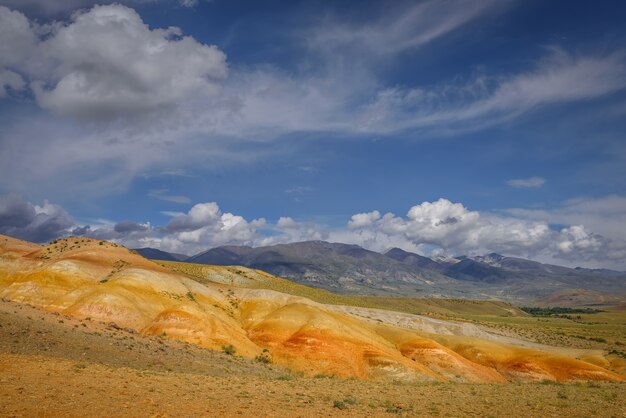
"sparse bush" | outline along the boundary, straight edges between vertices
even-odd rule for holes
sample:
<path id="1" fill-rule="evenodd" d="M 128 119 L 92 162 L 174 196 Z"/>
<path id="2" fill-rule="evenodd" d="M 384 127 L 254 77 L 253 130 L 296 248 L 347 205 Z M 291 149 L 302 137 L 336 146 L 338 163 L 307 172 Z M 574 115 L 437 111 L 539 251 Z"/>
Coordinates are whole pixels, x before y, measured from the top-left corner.
<path id="1" fill-rule="evenodd" d="M 225 354 L 229 355 L 233 355 L 236 353 L 236 349 L 233 345 L 229 344 L 228 345 L 222 346 L 222 349 Z"/>
<path id="2" fill-rule="evenodd" d="M 388 405 L 385 410 L 388 413 L 392 413 L 399 414 L 402 412 L 402 408 L 398 406 L 394 405 Z"/>
<path id="3" fill-rule="evenodd" d="M 262 353 L 256 356 L 255 359 L 256 361 L 264 364 L 268 364 L 272 363 L 271 354 L 270 356 L 269 350 L 265 348 Z"/>
<path id="4" fill-rule="evenodd" d="M 195 302 L 196 301 L 194 296 L 192 292 L 190 291 L 189 290 L 186 294 L 186 297 L 190 300 Z"/>
<path id="5" fill-rule="evenodd" d="M 333 407 L 342 410 L 344 410 L 348 408 L 346 404 L 342 401 L 334 400 L 333 403 Z"/>

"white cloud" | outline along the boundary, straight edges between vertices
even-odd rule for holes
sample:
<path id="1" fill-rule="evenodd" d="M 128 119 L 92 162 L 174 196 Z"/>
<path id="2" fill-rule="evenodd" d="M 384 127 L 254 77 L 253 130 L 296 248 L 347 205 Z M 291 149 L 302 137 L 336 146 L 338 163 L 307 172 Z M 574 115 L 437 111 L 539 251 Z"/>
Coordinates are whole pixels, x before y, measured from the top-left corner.
<path id="1" fill-rule="evenodd" d="M 36 79 L 32 84 L 38 103 L 42 106 L 64 115 L 96 119 L 127 116 L 170 106 L 193 97 L 214 94 L 222 80 L 226 78 L 228 72 L 224 53 L 215 47 L 201 44 L 190 37 L 184 37 L 178 28 L 157 29 L 151 30 L 134 10 L 120 5 L 96 6 L 85 12 L 74 14 L 71 22 L 55 29 L 50 36 L 39 44 L 40 57 L 49 68 L 43 80 Z"/>
<path id="2" fill-rule="evenodd" d="M 161 238 L 169 251 L 177 251 L 189 254 L 215 246 L 229 244 L 251 244 L 260 238 L 257 232 L 258 228 L 263 228 L 266 224 L 265 219 L 261 218 L 248 221 L 241 216 L 230 213 L 223 213 L 216 202 L 208 202 L 194 205 L 187 214 L 175 216 L 162 230 L 165 236 Z M 163 243 L 159 242 L 161 248 Z"/>
<path id="3" fill-rule="evenodd" d="M 168 194 L 169 189 L 153 189 L 148 192 L 148 196 L 161 200 L 168 201 L 176 203 L 185 204 L 191 203 L 191 199 L 189 197 L 180 195 L 174 195 Z"/>
<path id="4" fill-rule="evenodd" d="M 557 206 L 544 209 L 532 209 L 516 208 L 508 209 L 503 213 L 516 218 L 547 222 L 551 224 L 566 225 L 584 225 L 587 231 L 592 231 L 615 242 L 624 242 L 626 235 L 626 197 L 617 195 L 611 195 L 597 198 L 580 198 L 568 200 Z"/>
<path id="5" fill-rule="evenodd" d="M 379 252 L 395 247 L 428 255 L 486 254 L 493 251 L 510 255 L 536 259 L 541 261 L 574 266 L 584 264 L 593 267 L 626 268 L 626 239 L 608 237 L 591 230 L 588 225 L 574 224 L 555 230 L 550 228 L 547 222 L 469 210 L 464 205 L 443 199 L 432 202 L 423 202 L 410 208 L 405 218 L 389 213 L 382 215 L 377 211 L 356 214 L 351 217 L 345 227 L 334 228 L 309 222 L 299 222 L 290 217 L 280 217 L 273 225 L 262 218 L 248 220 L 239 215 L 222 211 L 216 202 L 197 203 L 186 213 L 171 213 L 172 219 L 163 227 L 154 226 L 149 223 L 126 220 L 118 222 L 98 221 L 95 225 L 78 225 L 61 206 L 46 202 L 40 206 L 27 203 L 16 194 L 0 196 L 0 233 L 40 242 L 69 234 L 89 236 L 98 239 L 114 240 L 129 247 L 155 247 L 167 251 L 192 254 L 221 245 L 269 245 L 310 240 L 322 240 L 355 244 Z"/>
<path id="6" fill-rule="evenodd" d="M 408 7 L 395 7 L 383 14 L 378 20 L 361 23 L 346 23 L 333 18 L 328 18 L 319 25 L 306 34 L 310 48 L 324 51 L 328 54 L 353 54 L 357 57 L 388 56 L 396 54 L 408 49 L 416 48 L 443 36 L 509 2 L 500 2 L 492 0 L 430 0 L 417 3 L 409 3 Z"/>
<path id="7" fill-rule="evenodd" d="M 446 199 L 440 199 L 434 202 L 424 202 L 411 208 L 404 219 L 388 213 L 381 217 L 377 211 L 366 214 L 355 215 L 348 224 L 348 229 L 362 231 L 371 241 L 374 236 L 376 241 L 384 237 L 383 242 L 405 240 L 416 246 L 428 245 L 441 248 L 451 253 L 479 253 L 489 251 L 500 251 L 522 255 L 532 255 L 546 246 L 551 234 L 548 225 L 542 222 L 533 222 L 495 216 L 490 214 L 483 215 L 476 211 L 470 211 L 461 204 L 451 202 Z M 383 249 L 376 244 L 377 249 Z"/>
<path id="8" fill-rule="evenodd" d="M 560 253 L 566 255 L 574 254 L 578 258 L 581 252 L 591 255 L 598 251 L 602 246 L 602 238 L 589 233 L 588 233 L 582 225 L 575 225 L 570 227 L 562 229 L 557 244 L 557 248 Z"/>
<path id="9" fill-rule="evenodd" d="M 361 213 L 353 215 L 348 223 L 348 229 L 355 229 L 372 226 L 376 221 L 380 219 L 381 216 L 379 211 L 376 210 L 371 212 L 365 213 Z"/>
<path id="10" fill-rule="evenodd" d="M 394 87 L 377 90 L 375 99 L 365 107 L 362 113 L 363 127 L 370 132 L 389 133 L 400 130 L 429 128 L 441 131 L 470 130 L 480 129 L 513 119 L 540 107 L 565 102 L 591 100 L 626 89 L 626 51 L 621 50 L 608 54 L 575 55 L 559 48 L 554 47 L 549 49 L 546 57 L 536 63 L 535 68 L 507 76 L 493 76 L 479 75 L 465 85 L 445 84 L 428 88 L 414 88 Z"/>
<path id="11" fill-rule="evenodd" d="M 544 185 L 546 181 L 543 177 L 531 177 L 530 178 L 518 179 L 512 179 L 507 181 L 507 184 L 512 187 L 519 188 L 536 188 L 540 187 Z"/>

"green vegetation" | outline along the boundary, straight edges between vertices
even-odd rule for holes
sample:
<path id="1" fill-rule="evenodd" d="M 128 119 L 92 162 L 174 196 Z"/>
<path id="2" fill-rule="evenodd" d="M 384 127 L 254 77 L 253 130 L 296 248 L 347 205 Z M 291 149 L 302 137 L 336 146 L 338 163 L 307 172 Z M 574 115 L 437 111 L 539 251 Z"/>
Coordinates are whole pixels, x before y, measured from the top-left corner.
<path id="1" fill-rule="evenodd" d="M 556 307 L 548 307 L 544 308 L 540 307 L 521 307 L 520 309 L 534 316 L 553 316 L 567 314 L 591 314 L 603 312 L 602 310 L 587 308 Z"/>
<path id="2" fill-rule="evenodd" d="M 236 351 L 236 349 L 233 345 L 229 344 L 228 345 L 222 346 L 222 349 L 225 354 L 230 355 L 235 355 Z"/>

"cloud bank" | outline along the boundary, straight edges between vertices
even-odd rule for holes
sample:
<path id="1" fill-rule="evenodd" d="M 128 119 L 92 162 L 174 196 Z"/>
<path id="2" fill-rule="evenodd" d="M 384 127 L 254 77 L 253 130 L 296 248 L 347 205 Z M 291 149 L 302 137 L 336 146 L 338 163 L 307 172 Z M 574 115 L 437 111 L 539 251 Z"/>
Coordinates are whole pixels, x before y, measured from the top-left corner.
<path id="1" fill-rule="evenodd" d="M 626 241 L 620 236 L 607 236 L 594 232 L 581 223 L 552 229 L 547 219 L 557 219 L 561 211 L 567 211 L 569 205 L 544 213 L 546 220 L 533 220 L 507 215 L 469 210 L 463 205 L 442 198 L 431 202 L 426 201 L 411 207 L 405 216 L 375 211 L 358 213 L 351 216 L 343 227 L 332 227 L 311 222 L 299 222 L 290 217 L 280 217 L 274 224 L 263 218 L 248 220 L 241 216 L 223 211 L 216 202 L 194 204 L 186 213 L 175 214 L 167 224 L 160 226 L 129 220 L 95 226 L 77 224 L 62 207 L 46 202 L 41 206 L 33 205 L 15 194 L 0 196 L 0 233 L 38 242 L 43 242 L 65 235 L 84 235 L 99 239 L 113 240 L 129 247 L 153 247 L 172 252 L 192 254 L 220 245 L 248 245 L 255 246 L 311 240 L 325 240 L 355 244 L 377 251 L 397 247 L 427 255 L 476 255 L 494 252 L 578 266 L 582 261 L 594 267 L 605 266 L 625 269 Z M 619 213 L 620 208 L 613 207 L 613 212 Z"/>

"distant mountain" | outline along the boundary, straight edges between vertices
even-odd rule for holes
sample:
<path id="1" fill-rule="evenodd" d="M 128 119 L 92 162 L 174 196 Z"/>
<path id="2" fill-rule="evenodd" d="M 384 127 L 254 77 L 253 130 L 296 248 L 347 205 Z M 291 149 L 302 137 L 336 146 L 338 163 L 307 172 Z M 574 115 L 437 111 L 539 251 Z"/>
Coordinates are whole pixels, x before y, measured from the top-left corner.
<path id="1" fill-rule="evenodd" d="M 484 256 L 478 256 L 472 257 L 472 260 L 495 267 L 526 273 L 564 274 L 572 274 L 574 269 L 561 266 L 546 264 L 530 260 L 520 258 L 504 256 L 496 253 L 491 253 Z"/>
<path id="2" fill-rule="evenodd" d="M 217 247 L 191 257 L 185 261 L 194 263 L 224 265 L 240 265 L 261 270 L 305 284 L 330 290 L 341 293 L 352 293 L 390 295 L 436 295 L 451 294 L 458 296 L 463 295 L 463 289 L 450 289 L 451 280 L 438 272 L 436 268 L 427 268 L 401 262 L 391 257 L 353 245 L 320 241 L 302 242 L 261 247 L 229 246 Z M 430 259 L 431 264 L 438 265 Z"/>
<path id="3" fill-rule="evenodd" d="M 418 254 L 394 248 L 382 254 L 353 245 L 315 241 L 309 241 L 263 247 L 225 246 L 214 248 L 184 260 L 193 263 L 220 265 L 239 265 L 262 270 L 304 284 L 337 292 L 368 295 L 419 296 L 437 296 L 471 298 L 495 298 L 512 301 L 529 301 L 547 297 L 554 292 L 572 289 L 586 289 L 599 292 L 622 293 L 626 287 L 626 273 L 600 270 L 575 269 L 492 253 L 482 256 L 469 257 L 465 256 L 433 260 Z"/>
<path id="4" fill-rule="evenodd" d="M 511 278 L 512 274 L 503 270 L 503 269 L 468 258 L 462 258 L 459 262 L 448 266 L 444 269 L 444 274 L 455 279 L 460 280 L 483 282 L 487 282 L 490 283 L 502 281 L 508 278 Z"/>
<path id="5" fill-rule="evenodd" d="M 415 253 L 408 252 L 398 248 L 393 248 L 384 253 L 386 256 L 396 260 L 414 267 L 420 268 L 427 269 L 440 272 L 445 269 L 445 266 L 427 257 L 422 256 Z"/>
<path id="6" fill-rule="evenodd" d="M 158 249 L 152 248 L 144 248 L 132 249 L 141 255 L 146 258 L 155 260 L 174 261 L 184 261 L 189 257 L 186 255 L 166 252 Z"/>

